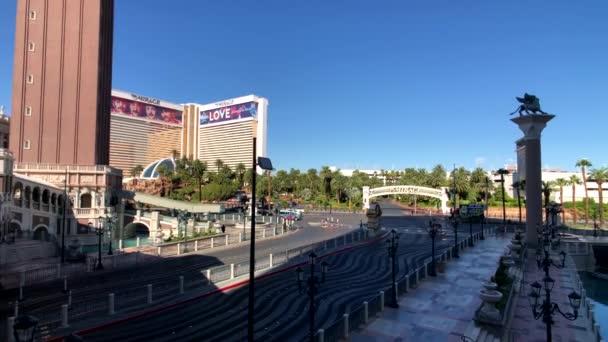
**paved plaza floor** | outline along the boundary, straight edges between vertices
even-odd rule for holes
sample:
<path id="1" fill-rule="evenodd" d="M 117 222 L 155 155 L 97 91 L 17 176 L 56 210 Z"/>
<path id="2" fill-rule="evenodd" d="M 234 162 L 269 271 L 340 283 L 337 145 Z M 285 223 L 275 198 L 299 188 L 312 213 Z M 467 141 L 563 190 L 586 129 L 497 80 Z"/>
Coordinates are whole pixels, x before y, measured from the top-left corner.
<path id="1" fill-rule="evenodd" d="M 485 240 L 477 242 L 475 247 L 461 251 L 460 258 L 448 262 L 445 273 L 425 279 L 418 288 L 412 290 L 400 299 L 398 309 L 386 308 L 383 314 L 362 331 L 352 335 L 351 341 L 422 341 L 426 342 L 441 341 L 461 341 L 460 335 L 466 335 L 471 329 L 475 311 L 481 303 L 478 292 L 482 289 L 482 283 L 489 280 L 494 274 L 497 268 L 499 260 L 509 242 L 508 238 L 487 237 Z"/>
<path id="2" fill-rule="evenodd" d="M 514 342 L 537 342 L 546 341 L 546 327 L 542 320 L 533 320 L 528 295 L 531 289 L 529 285 L 535 281 L 541 283 L 545 275 L 542 269 L 537 268 L 534 251 L 529 250 L 527 261 L 524 270 L 524 288 L 517 294 L 511 326 L 511 337 Z M 586 313 L 586 308 L 582 306 L 579 317 L 574 321 L 569 321 L 556 312 L 553 317 L 554 323 L 552 327 L 552 339 L 557 342 L 566 341 L 572 342 L 589 341 L 594 341 L 589 318 Z M 565 269 L 559 269 L 555 267 L 550 267 L 549 274 L 555 281 L 550 301 L 557 303 L 563 312 L 572 312 L 567 295 L 574 290 L 580 294 L 581 290 L 578 277 L 574 270 L 574 265 L 570 264 Z M 551 255 L 555 261 L 559 260 L 557 253 Z"/>

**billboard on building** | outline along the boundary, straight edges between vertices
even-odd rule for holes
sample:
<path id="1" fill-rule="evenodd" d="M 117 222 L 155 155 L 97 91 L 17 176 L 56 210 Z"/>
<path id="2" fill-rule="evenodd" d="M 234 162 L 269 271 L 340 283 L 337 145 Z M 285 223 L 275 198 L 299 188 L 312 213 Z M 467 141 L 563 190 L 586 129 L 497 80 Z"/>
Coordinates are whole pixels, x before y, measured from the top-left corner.
<path id="1" fill-rule="evenodd" d="M 203 125 L 217 123 L 249 118 L 254 119 L 257 115 L 258 107 L 258 103 L 254 101 L 237 104 L 220 107 L 208 110 L 204 110 L 200 112 L 200 125 Z M 229 102 L 228 100 L 223 102 Z"/>
<path id="2" fill-rule="evenodd" d="M 160 100 L 133 94 L 122 94 L 118 95 L 114 90 L 111 99 L 111 114 L 120 115 L 136 118 L 156 121 L 173 124 L 181 124 L 182 120 L 182 111 L 176 108 L 172 108 L 165 104 Z"/>

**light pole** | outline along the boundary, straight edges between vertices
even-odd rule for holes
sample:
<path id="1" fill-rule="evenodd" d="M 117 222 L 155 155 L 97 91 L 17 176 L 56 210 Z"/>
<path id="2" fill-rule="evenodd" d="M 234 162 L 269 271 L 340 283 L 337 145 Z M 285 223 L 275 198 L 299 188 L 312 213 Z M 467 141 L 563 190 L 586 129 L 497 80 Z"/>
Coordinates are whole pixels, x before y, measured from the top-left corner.
<path id="1" fill-rule="evenodd" d="M 65 236 L 66 224 L 67 190 L 67 181 L 68 179 L 67 166 L 64 181 L 63 179 L 64 189 L 62 208 L 62 219 L 61 240 L 61 264 L 65 263 Z"/>
<path id="2" fill-rule="evenodd" d="M 458 233 L 458 218 L 456 214 L 455 213 L 451 219 L 450 219 L 452 227 L 453 227 L 455 236 L 454 245 L 454 253 L 453 257 L 455 258 L 459 258 L 458 238 L 457 231 Z"/>
<path id="3" fill-rule="evenodd" d="M 545 238 L 545 244 L 542 253 L 539 248 L 536 253 L 536 260 L 538 269 L 543 269 L 546 277 L 549 277 L 549 268 L 552 266 L 561 269 L 565 268 L 566 253 L 563 251 L 559 252 L 560 258 L 560 262 L 558 263 L 549 256 L 549 243 L 548 238 Z"/>
<path id="4" fill-rule="evenodd" d="M 106 222 L 108 229 L 108 231 L 110 238 L 108 249 L 108 255 L 113 255 L 112 244 L 112 238 L 113 238 L 112 234 L 114 226 L 115 225 L 117 221 L 117 217 L 115 213 L 111 213 L 106 216 Z"/>
<path id="5" fill-rule="evenodd" d="M 396 284 L 396 255 L 398 250 L 400 234 L 393 228 L 390 233 L 391 235 L 390 239 L 386 240 L 387 244 L 388 255 L 391 262 L 392 276 L 392 295 L 390 300 L 386 305 L 392 308 L 398 308 L 399 306 L 398 304 Z"/>
<path id="6" fill-rule="evenodd" d="M 256 193 L 257 171 L 258 166 L 263 170 L 273 170 L 271 160 L 267 158 L 257 156 L 257 124 L 253 124 L 252 153 L 252 182 L 251 186 L 252 190 L 251 213 L 251 232 L 249 270 L 248 295 L 248 341 L 253 342 L 254 340 L 254 332 L 255 318 L 254 314 L 255 294 L 255 278 L 254 274 L 255 270 L 255 235 Z"/>
<path id="7" fill-rule="evenodd" d="M 469 221 L 469 227 L 470 233 L 469 246 L 472 247 L 474 246 L 473 239 L 473 216 L 469 213 L 467 214 Z"/>
<path id="8" fill-rule="evenodd" d="M 104 231 L 102 221 L 103 221 L 103 217 L 99 216 L 98 219 L 98 223 L 96 228 L 92 222 L 88 222 L 89 229 L 94 230 L 98 237 L 98 258 L 97 263 L 94 269 L 97 270 L 103 270 L 102 257 L 102 246 L 101 242 Z"/>
<path id="9" fill-rule="evenodd" d="M 320 285 L 324 283 L 329 265 L 325 261 L 321 263 L 321 278 L 318 277 L 315 272 L 315 268 L 317 256 L 313 251 L 309 255 L 310 274 L 305 284 L 308 296 L 310 301 L 309 308 L 309 339 L 311 342 L 315 342 L 315 297 L 319 290 Z M 304 272 L 299 266 L 296 270 L 299 294 L 303 293 L 304 276 Z"/>
<path id="10" fill-rule="evenodd" d="M 431 270 L 429 273 L 430 276 L 437 276 L 436 270 L 435 255 L 435 239 L 437 235 L 438 231 L 441 227 L 441 225 L 437 223 L 436 223 L 431 220 L 429 223 L 428 232 L 432 242 L 432 253 Z"/>
<path id="11" fill-rule="evenodd" d="M 506 211 L 505 200 L 504 175 L 509 174 L 509 171 L 505 169 L 500 169 L 498 170 L 497 170 L 496 174 L 500 175 L 500 180 L 495 180 L 495 182 L 499 182 L 501 183 L 502 197 L 503 217 L 503 227 L 506 231 Z"/>
<path id="12" fill-rule="evenodd" d="M 573 290 L 568 296 L 570 305 L 573 310 L 573 313 L 566 313 L 561 311 L 557 303 L 551 302 L 551 292 L 555 282 L 551 277 L 545 276 L 543 279 L 545 294 L 545 298 L 541 304 L 539 304 L 540 293 L 543 286 L 539 282 L 535 281 L 531 286 L 531 291 L 528 295 L 533 314 L 534 320 L 542 319 L 546 326 L 546 341 L 551 342 L 552 340 L 551 326 L 554 322 L 552 318 L 555 312 L 559 313 L 565 318 L 570 321 L 576 320 L 578 316 L 578 309 L 580 308 L 581 296 Z"/>

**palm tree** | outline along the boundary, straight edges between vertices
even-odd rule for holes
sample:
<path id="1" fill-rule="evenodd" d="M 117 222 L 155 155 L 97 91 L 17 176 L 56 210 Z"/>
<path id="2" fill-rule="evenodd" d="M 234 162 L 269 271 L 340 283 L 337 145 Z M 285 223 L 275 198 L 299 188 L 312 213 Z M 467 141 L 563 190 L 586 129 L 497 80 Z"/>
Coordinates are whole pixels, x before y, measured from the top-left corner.
<path id="1" fill-rule="evenodd" d="M 542 181 L 541 186 L 541 190 L 543 194 L 544 198 L 545 214 L 545 222 L 548 222 L 550 196 L 554 189 L 554 185 L 553 181 Z"/>
<path id="2" fill-rule="evenodd" d="M 177 149 L 173 149 L 171 152 L 172 158 L 174 160 L 178 160 L 179 155 L 179 151 Z"/>
<path id="3" fill-rule="evenodd" d="M 203 199 L 202 198 L 202 181 L 207 171 L 207 163 L 205 162 L 201 162 L 201 161 L 197 159 L 192 162 L 190 169 L 191 175 L 191 176 L 197 180 L 199 189 L 199 200 Z"/>
<path id="4" fill-rule="evenodd" d="M 581 184 L 581 181 L 579 177 L 575 175 L 572 175 L 569 179 L 569 183 L 572 187 L 572 195 L 573 215 L 573 221 L 575 225 L 577 222 L 578 216 L 577 218 L 578 210 L 576 204 L 575 188 L 576 186 Z"/>
<path id="5" fill-rule="evenodd" d="M 524 190 L 525 188 L 525 180 L 520 180 L 522 181 L 517 181 L 513 182 L 512 186 L 516 191 L 517 198 L 518 202 L 519 214 L 519 223 L 521 226 L 522 220 L 521 200 L 520 190 Z"/>
<path id="6" fill-rule="evenodd" d="M 157 167 L 156 172 L 158 173 L 160 181 L 161 181 L 161 197 L 165 196 L 164 195 L 165 189 L 165 183 L 169 176 L 171 172 L 166 164 L 162 164 Z M 171 190 L 169 190 L 169 195 L 171 192 Z"/>
<path id="7" fill-rule="evenodd" d="M 320 171 L 319 174 L 320 177 L 322 182 L 321 184 L 322 188 L 321 188 L 326 198 L 329 198 L 331 194 L 331 182 L 333 174 L 331 170 L 327 166 L 323 166 Z"/>
<path id="8" fill-rule="evenodd" d="M 217 170 L 218 175 L 221 169 L 224 165 L 224 163 L 221 159 L 217 159 L 215 162 L 215 165 L 217 169 Z"/>
<path id="9" fill-rule="evenodd" d="M 600 227 L 604 226 L 604 219 L 603 196 L 603 189 L 602 187 L 603 183 L 608 182 L 608 167 L 604 167 L 592 170 L 590 174 L 590 180 L 598 184 L 598 202 L 599 200 L 598 209 L 599 213 Z"/>
<path id="10" fill-rule="evenodd" d="M 568 180 L 567 180 L 563 178 L 559 178 L 554 181 L 554 184 L 559 187 L 560 195 L 560 202 L 562 209 L 562 223 L 565 222 L 564 217 L 565 219 L 565 214 L 563 208 L 563 201 L 564 203 L 563 196 L 563 187 L 569 185 Z"/>
<path id="11" fill-rule="evenodd" d="M 143 167 L 143 166 L 139 164 L 130 169 L 130 173 L 133 178 L 137 177 L 142 173 L 144 168 Z"/>
<path id="12" fill-rule="evenodd" d="M 242 189 L 244 184 L 244 175 L 246 171 L 246 167 L 244 163 L 238 163 L 235 169 L 238 179 L 239 189 Z"/>
<path id="13" fill-rule="evenodd" d="M 581 168 L 583 183 L 585 191 L 585 224 L 589 223 L 588 222 L 589 210 L 589 202 L 587 185 L 586 170 L 588 168 L 593 164 L 588 160 L 584 158 L 582 158 L 576 162 L 575 166 Z"/>

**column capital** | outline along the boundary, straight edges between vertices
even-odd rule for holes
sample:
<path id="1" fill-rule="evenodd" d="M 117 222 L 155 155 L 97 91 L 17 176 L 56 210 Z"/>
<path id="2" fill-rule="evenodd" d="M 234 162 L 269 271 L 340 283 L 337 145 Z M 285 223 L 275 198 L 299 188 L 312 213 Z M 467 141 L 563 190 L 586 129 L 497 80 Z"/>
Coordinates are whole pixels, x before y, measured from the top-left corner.
<path id="1" fill-rule="evenodd" d="M 555 117 L 555 115 L 545 114 L 532 114 L 530 115 L 524 115 L 511 119 L 512 122 L 516 123 L 524 135 L 523 139 L 526 140 L 540 139 L 542 131 L 546 126 L 547 123 Z"/>

